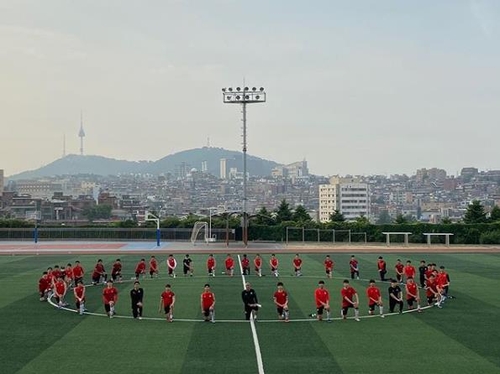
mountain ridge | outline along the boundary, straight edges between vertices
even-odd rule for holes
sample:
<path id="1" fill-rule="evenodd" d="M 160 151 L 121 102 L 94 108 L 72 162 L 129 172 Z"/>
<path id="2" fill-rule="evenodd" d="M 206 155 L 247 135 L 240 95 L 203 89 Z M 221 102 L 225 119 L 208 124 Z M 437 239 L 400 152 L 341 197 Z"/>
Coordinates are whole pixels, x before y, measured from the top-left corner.
<path id="1" fill-rule="evenodd" d="M 154 161 L 134 161 L 122 160 L 96 155 L 79 155 L 71 154 L 56 160 L 37 169 L 25 171 L 5 178 L 15 180 L 31 179 L 64 175 L 92 174 L 99 175 L 136 174 L 140 173 L 156 175 L 160 174 L 175 173 L 180 168 L 186 168 L 188 172 L 193 168 L 201 170 L 202 162 L 206 162 L 208 173 L 220 176 L 220 159 L 225 157 L 227 173 L 232 167 L 242 171 L 243 157 L 242 152 L 213 147 L 203 147 L 185 150 L 171 154 Z M 273 168 L 280 165 L 279 163 L 247 154 L 247 170 L 250 175 L 257 176 L 265 176 L 270 175 Z"/>

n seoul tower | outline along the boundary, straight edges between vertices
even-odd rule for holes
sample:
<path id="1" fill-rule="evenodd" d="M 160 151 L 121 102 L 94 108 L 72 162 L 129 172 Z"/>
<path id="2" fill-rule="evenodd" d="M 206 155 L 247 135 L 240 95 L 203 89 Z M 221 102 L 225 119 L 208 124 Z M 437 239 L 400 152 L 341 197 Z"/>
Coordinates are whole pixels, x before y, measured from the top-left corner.
<path id="1" fill-rule="evenodd" d="M 85 133 L 83 127 L 83 115 L 81 111 L 81 124 L 78 136 L 80 137 L 80 155 L 83 155 L 84 151 L 83 150 L 83 138 L 85 137 Z"/>

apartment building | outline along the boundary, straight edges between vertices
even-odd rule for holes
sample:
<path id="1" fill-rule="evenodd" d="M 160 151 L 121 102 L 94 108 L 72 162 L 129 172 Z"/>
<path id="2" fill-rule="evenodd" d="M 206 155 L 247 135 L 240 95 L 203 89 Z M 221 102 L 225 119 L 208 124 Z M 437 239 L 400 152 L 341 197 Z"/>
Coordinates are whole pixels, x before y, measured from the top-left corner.
<path id="1" fill-rule="evenodd" d="M 359 178 L 348 178 L 332 177 L 329 184 L 323 184 L 319 185 L 319 218 L 320 222 L 328 222 L 331 214 L 337 210 L 344 215 L 345 220 L 354 220 L 360 216 L 364 216 L 368 217 L 370 212 L 369 191 L 368 183 L 363 183 Z"/>

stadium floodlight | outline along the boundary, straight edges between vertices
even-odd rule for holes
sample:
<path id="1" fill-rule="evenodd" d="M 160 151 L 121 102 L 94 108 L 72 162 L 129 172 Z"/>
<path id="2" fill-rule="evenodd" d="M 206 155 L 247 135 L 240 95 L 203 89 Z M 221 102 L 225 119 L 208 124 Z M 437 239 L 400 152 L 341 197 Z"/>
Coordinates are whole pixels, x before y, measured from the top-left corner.
<path id="1" fill-rule="evenodd" d="M 242 105 L 243 140 L 243 196 L 242 233 L 244 245 L 247 246 L 248 242 L 248 225 L 247 202 L 247 142 L 246 119 L 246 105 L 254 103 L 262 103 L 266 102 L 266 93 L 262 86 L 258 92 L 256 87 L 252 87 L 252 91 L 245 85 L 243 94 L 240 93 L 241 88 L 237 87 L 234 93 L 231 88 L 223 89 L 223 103 L 234 103 Z"/>

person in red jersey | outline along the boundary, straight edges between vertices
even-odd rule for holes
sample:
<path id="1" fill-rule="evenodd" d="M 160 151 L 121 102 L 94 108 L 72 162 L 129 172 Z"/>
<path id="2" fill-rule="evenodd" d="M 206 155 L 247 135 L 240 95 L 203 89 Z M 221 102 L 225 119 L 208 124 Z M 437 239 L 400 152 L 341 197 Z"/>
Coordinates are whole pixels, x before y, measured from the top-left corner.
<path id="1" fill-rule="evenodd" d="M 112 271 L 111 276 L 113 281 L 116 282 L 116 281 L 121 282 L 122 280 L 122 264 L 120 259 L 118 257 L 113 264 L 112 267 Z"/>
<path id="2" fill-rule="evenodd" d="M 278 269 L 279 263 L 279 262 L 275 254 L 272 254 L 270 259 L 269 262 L 272 276 L 278 277 L 279 275 Z"/>
<path id="3" fill-rule="evenodd" d="M 215 323 L 215 294 L 211 291 L 209 283 L 204 285 L 204 290 L 201 295 L 200 301 L 201 307 L 201 311 L 205 322 L 210 322 Z"/>
<path id="4" fill-rule="evenodd" d="M 83 315 L 85 310 L 85 305 L 84 307 L 85 299 L 85 287 L 83 283 L 84 282 L 80 280 L 77 284 L 75 288 L 73 290 L 75 301 L 76 308 L 80 315 Z"/>
<path id="5" fill-rule="evenodd" d="M 115 316 L 115 309 L 116 303 L 118 299 L 118 290 L 113 286 L 113 282 L 110 278 L 110 280 L 108 280 L 106 286 L 103 290 L 103 301 L 105 310 L 107 315 L 112 319 L 114 314 Z"/>
<path id="6" fill-rule="evenodd" d="M 48 295 L 51 289 L 51 280 L 49 280 L 48 272 L 44 271 L 41 277 L 38 282 L 38 286 L 39 294 L 40 298 L 38 299 L 41 301 L 46 301 L 48 297 Z"/>
<path id="7" fill-rule="evenodd" d="M 73 272 L 74 280 L 75 284 L 77 284 L 81 281 L 83 281 L 84 273 L 85 275 L 84 268 L 81 266 L 80 261 L 76 260 L 74 265 L 73 268 Z"/>
<path id="8" fill-rule="evenodd" d="M 333 276 L 333 270 L 335 263 L 330 257 L 330 255 L 326 255 L 324 262 L 325 270 L 326 274 L 328 278 L 332 278 Z"/>
<path id="9" fill-rule="evenodd" d="M 432 274 L 433 276 L 435 269 L 435 264 L 431 263 L 429 263 L 425 272 L 425 280 L 429 279 Z"/>
<path id="10" fill-rule="evenodd" d="M 173 313 L 175 302 L 175 293 L 171 290 L 171 286 L 170 284 L 166 284 L 165 289 L 162 293 L 160 297 L 160 301 L 159 312 L 164 311 L 165 315 L 166 318 L 168 322 L 173 322 Z"/>
<path id="11" fill-rule="evenodd" d="M 54 286 L 54 295 L 59 308 L 60 308 L 67 305 L 65 302 L 65 297 L 67 290 L 67 285 L 62 276 L 61 276 L 55 281 Z"/>
<path id="12" fill-rule="evenodd" d="M 135 279 L 138 280 L 141 275 L 144 277 L 146 273 L 146 263 L 144 258 L 142 258 L 137 264 L 135 270 Z"/>
<path id="13" fill-rule="evenodd" d="M 103 259 L 98 259 L 98 260 L 94 268 L 92 275 L 92 284 L 94 285 L 99 284 L 102 280 L 104 283 L 107 279 L 107 274 L 104 267 L 102 260 Z"/>
<path id="14" fill-rule="evenodd" d="M 384 318 L 385 317 L 383 313 L 383 303 L 380 290 L 375 284 L 375 280 L 371 279 L 369 282 L 369 286 L 366 290 L 366 294 L 368 299 L 369 313 L 369 314 L 373 316 L 376 305 L 379 309 L 379 311 L 380 317 Z"/>
<path id="15" fill-rule="evenodd" d="M 52 291 L 55 280 L 53 273 L 53 269 L 52 267 L 48 267 L 47 270 L 47 280 L 49 284 L 50 290 L 48 291 Z"/>
<path id="16" fill-rule="evenodd" d="M 408 307 L 409 311 L 410 310 L 414 309 L 414 303 L 418 304 L 417 305 L 417 310 L 420 314 L 421 310 L 420 299 L 418 286 L 413 277 L 408 277 L 407 280 L 405 287 L 406 295 L 406 299 Z"/>
<path id="17" fill-rule="evenodd" d="M 262 276 L 262 259 L 260 255 L 258 254 L 257 253 L 253 261 L 256 274 L 260 277 Z"/>
<path id="18" fill-rule="evenodd" d="M 215 276 L 216 262 L 215 258 L 214 258 L 213 254 L 209 254 L 209 255 L 206 262 L 208 275 L 213 277 Z"/>
<path id="19" fill-rule="evenodd" d="M 384 260 L 382 256 L 379 256 L 378 258 L 377 265 L 378 271 L 380 278 L 381 281 L 386 281 L 387 267 L 386 261 Z"/>
<path id="20" fill-rule="evenodd" d="M 359 316 L 359 302 L 358 295 L 355 289 L 349 284 L 349 280 L 345 279 L 343 282 L 343 288 L 341 289 L 342 305 L 342 317 L 345 321 L 349 308 L 354 308 L 354 319 L 359 322 L 360 321 Z"/>
<path id="21" fill-rule="evenodd" d="M 149 261 L 149 273 L 151 278 L 153 278 L 153 276 L 155 276 L 157 277 L 159 273 L 158 268 L 158 262 L 154 255 L 152 255 Z"/>
<path id="22" fill-rule="evenodd" d="M 302 275 L 301 271 L 302 261 L 299 254 L 296 254 L 293 260 L 293 264 L 294 270 L 296 276 L 300 276 Z"/>
<path id="23" fill-rule="evenodd" d="M 318 287 L 315 291 L 314 296 L 315 296 L 316 310 L 317 308 L 316 314 L 318 322 L 323 320 L 323 314 L 325 310 L 326 312 L 327 322 L 331 322 L 331 314 L 329 300 L 330 302 L 330 296 L 328 291 L 325 287 L 325 283 L 322 279 L 318 283 Z"/>
<path id="24" fill-rule="evenodd" d="M 410 260 L 408 260 L 407 259 L 406 264 L 403 270 L 405 277 L 406 280 L 410 278 L 412 278 L 414 279 L 416 274 L 416 270 L 414 266 L 412 264 Z"/>
<path id="25" fill-rule="evenodd" d="M 439 305 L 437 306 L 442 306 L 447 297 L 448 290 L 449 286 L 449 280 L 450 280 L 449 276 L 445 270 L 445 266 L 440 266 L 439 272 L 437 274 L 436 279 L 437 287 L 441 297 L 440 298 Z"/>
<path id="26" fill-rule="evenodd" d="M 168 276 L 171 277 L 175 278 L 176 276 L 175 270 L 177 266 L 177 262 L 173 255 L 171 254 L 170 254 L 167 259 L 167 264 Z"/>
<path id="27" fill-rule="evenodd" d="M 55 265 L 52 271 L 52 276 L 53 282 L 57 281 L 57 279 L 61 277 L 63 275 L 59 267 L 59 265 Z"/>
<path id="28" fill-rule="evenodd" d="M 277 282 L 277 289 L 273 296 L 273 300 L 275 304 L 277 309 L 278 317 L 280 320 L 284 320 L 285 322 L 289 322 L 288 296 L 288 294 L 285 290 L 282 282 Z"/>
<path id="29" fill-rule="evenodd" d="M 74 276 L 72 267 L 71 263 L 68 263 L 64 270 L 63 275 L 64 275 L 64 279 L 68 287 L 72 285 L 74 280 Z"/>
<path id="30" fill-rule="evenodd" d="M 430 274 L 429 278 L 426 281 L 426 287 L 425 285 L 427 301 L 428 305 L 432 305 L 432 304 L 435 300 L 437 305 L 439 306 L 439 302 L 441 297 L 434 274 Z"/>
<path id="31" fill-rule="evenodd" d="M 354 255 L 352 255 L 350 260 L 349 263 L 351 278 L 352 279 L 359 279 L 360 274 L 359 271 L 359 263 L 357 259 L 356 259 Z"/>
<path id="32" fill-rule="evenodd" d="M 396 275 L 396 279 L 398 283 L 402 283 L 403 279 L 404 271 L 404 266 L 400 259 L 397 259 L 396 263 L 394 267 Z"/>
<path id="33" fill-rule="evenodd" d="M 234 260 L 231 255 L 232 254 L 227 254 L 225 261 L 226 274 L 232 277 L 234 274 Z"/>
<path id="34" fill-rule="evenodd" d="M 250 261 L 245 253 L 243 256 L 241 260 L 241 265 L 243 273 L 243 275 L 249 275 L 250 273 Z"/>

